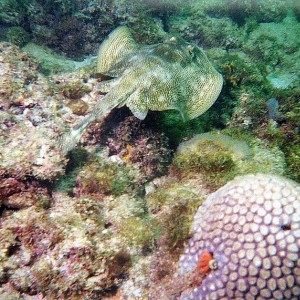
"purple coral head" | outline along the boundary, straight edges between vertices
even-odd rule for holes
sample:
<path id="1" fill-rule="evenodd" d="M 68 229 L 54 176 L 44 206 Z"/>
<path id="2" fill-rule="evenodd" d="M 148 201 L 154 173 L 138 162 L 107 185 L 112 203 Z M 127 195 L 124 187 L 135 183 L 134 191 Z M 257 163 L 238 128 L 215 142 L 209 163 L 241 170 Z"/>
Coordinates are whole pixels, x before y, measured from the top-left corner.
<path id="1" fill-rule="evenodd" d="M 263 174 L 257 174 L 238 177 L 210 195 L 196 213 L 192 231 L 192 236 L 180 259 L 179 266 L 180 277 L 196 271 L 204 251 L 209 251 L 213 256 L 216 268 L 209 270 L 201 283 L 197 283 L 185 290 L 181 295 L 180 300 L 194 299 L 300 299 L 300 187 L 297 183 L 281 177 Z"/>

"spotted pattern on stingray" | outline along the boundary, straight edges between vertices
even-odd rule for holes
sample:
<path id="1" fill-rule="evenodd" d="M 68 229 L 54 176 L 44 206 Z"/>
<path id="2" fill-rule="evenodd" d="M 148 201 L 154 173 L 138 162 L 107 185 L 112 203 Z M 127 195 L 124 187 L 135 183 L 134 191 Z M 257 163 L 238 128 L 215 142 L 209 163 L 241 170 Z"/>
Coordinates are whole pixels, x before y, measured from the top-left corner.
<path id="1" fill-rule="evenodd" d="M 189 241 L 184 253 L 180 258 L 179 267 L 180 276 L 186 276 L 189 272 L 193 272 L 197 266 L 199 256 L 206 251 L 211 252 L 218 267 L 207 275 L 199 286 L 186 289 L 181 295 L 180 300 L 217 299 L 300 299 L 300 186 L 296 183 L 281 177 L 263 174 L 257 174 L 238 177 L 214 193 L 210 195 L 196 213 L 192 231 L 192 237 Z"/>
<path id="2" fill-rule="evenodd" d="M 79 124 L 74 127 L 61 138 L 59 142 L 61 150 L 65 154 L 74 148 L 87 126 L 94 120 L 99 118 L 116 107 L 127 106 L 136 117 L 142 120 L 147 116 L 149 110 L 156 111 L 161 111 L 173 109 L 180 113 L 184 121 L 198 117 L 209 109 L 218 97 L 221 91 L 223 83 L 222 77 L 210 62 L 203 51 L 197 46 L 174 37 L 170 38 L 163 43 L 152 45 L 141 45 L 136 42 L 127 27 L 121 26 L 113 31 L 101 45 L 99 49 L 97 72 L 101 73 L 101 78 L 107 79 L 98 86 L 99 92 L 107 94 L 95 106 L 90 114 Z"/>

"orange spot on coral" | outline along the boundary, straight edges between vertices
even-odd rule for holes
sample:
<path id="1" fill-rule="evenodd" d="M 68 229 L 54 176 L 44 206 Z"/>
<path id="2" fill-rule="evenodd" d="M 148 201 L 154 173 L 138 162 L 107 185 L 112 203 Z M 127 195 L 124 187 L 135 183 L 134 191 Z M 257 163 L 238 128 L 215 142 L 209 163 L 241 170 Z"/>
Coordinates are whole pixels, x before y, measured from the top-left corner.
<path id="1" fill-rule="evenodd" d="M 214 260 L 213 259 L 213 257 L 211 253 L 207 251 L 203 251 L 201 255 L 199 256 L 198 261 L 198 271 L 203 274 L 208 272 L 210 269 L 210 261 Z"/>

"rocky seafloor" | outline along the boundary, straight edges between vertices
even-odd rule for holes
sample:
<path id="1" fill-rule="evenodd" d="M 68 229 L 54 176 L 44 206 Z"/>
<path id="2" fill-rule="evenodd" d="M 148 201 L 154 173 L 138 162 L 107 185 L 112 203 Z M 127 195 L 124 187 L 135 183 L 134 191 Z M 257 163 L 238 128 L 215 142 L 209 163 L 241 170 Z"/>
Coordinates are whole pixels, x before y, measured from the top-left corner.
<path id="1" fill-rule="evenodd" d="M 120 1 L 62 1 L 16 5 L 17 1 L 0 1 L 0 291 L 0 299 L 207 299 L 220 299 L 224 297 L 235 299 L 299 299 L 300 199 L 300 109 L 299 67 L 300 61 L 300 9 L 292 0 L 283 6 L 283 1 L 232 1 L 226 7 L 218 1 L 200 1 L 182 8 L 177 2 L 161 1 L 158 7 L 151 1 L 141 1 L 140 7 Z M 89 126 L 75 149 L 64 156 L 59 147 L 59 140 L 63 133 L 83 119 L 103 96 L 99 91 L 94 56 L 100 43 L 109 31 L 121 24 L 126 24 L 141 43 L 149 44 L 162 41 L 167 35 L 178 34 L 202 47 L 224 78 L 223 90 L 215 104 L 204 115 L 184 124 L 175 111 L 151 112 L 144 121 L 135 118 L 127 108 L 116 108 Z M 215 264 L 204 268 L 201 259 L 205 252 Z M 85 34 L 77 34 L 80 27 Z M 222 237 L 219 228 L 225 228 Z"/>

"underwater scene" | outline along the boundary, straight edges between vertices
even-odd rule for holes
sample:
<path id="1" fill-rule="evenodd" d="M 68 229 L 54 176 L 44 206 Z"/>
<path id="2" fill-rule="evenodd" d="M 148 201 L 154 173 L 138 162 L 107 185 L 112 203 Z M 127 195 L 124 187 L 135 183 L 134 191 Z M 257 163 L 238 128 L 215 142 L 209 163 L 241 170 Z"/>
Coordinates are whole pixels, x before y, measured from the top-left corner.
<path id="1" fill-rule="evenodd" d="M 292 0 L 0 0 L 0 300 L 157 300 L 300 299 L 300 1 Z"/>

